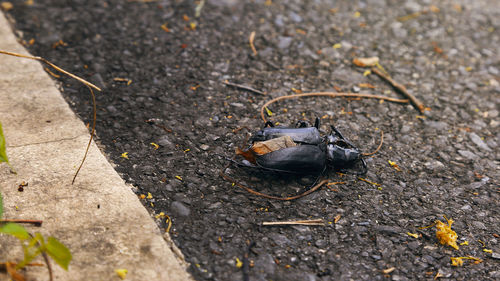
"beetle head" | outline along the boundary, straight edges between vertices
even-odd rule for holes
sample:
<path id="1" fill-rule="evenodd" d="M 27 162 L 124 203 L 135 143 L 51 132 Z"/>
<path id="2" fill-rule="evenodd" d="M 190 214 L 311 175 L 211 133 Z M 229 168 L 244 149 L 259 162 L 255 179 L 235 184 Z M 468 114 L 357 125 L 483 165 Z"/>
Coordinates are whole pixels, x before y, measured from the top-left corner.
<path id="1" fill-rule="evenodd" d="M 358 174 L 362 174 L 366 173 L 367 169 L 366 163 L 363 158 L 361 152 L 357 148 L 353 147 L 342 140 L 337 139 L 334 143 L 327 143 L 327 158 L 334 168 L 341 170 L 354 167 L 356 163 L 361 162 L 362 166 L 362 170 Z"/>

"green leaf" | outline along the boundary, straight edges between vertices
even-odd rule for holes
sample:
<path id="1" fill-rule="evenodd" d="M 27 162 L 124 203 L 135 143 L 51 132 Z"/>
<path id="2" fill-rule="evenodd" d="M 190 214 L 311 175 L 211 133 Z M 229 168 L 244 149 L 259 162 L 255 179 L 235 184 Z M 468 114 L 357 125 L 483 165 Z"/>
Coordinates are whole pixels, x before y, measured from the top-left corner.
<path id="1" fill-rule="evenodd" d="M 0 162 L 7 162 L 8 164 L 8 158 L 6 152 L 6 144 L 5 139 L 3 134 L 2 125 L 0 121 Z"/>
<path id="2" fill-rule="evenodd" d="M 0 233 L 2 233 L 14 236 L 19 239 L 22 240 L 27 240 L 31 238 L 29 234 L 26 230 L 25 228 L 18 224 L 14 223 L 7 223 L 7 224 L 0 226 Z"/>
<path id="3" fill-rule="evenodd" d="M 68 267 L 70 262 L 72 258 L 72 256 L 68 248 L 63 244 L 53 237 L 48 237 L 47 242 L 45 245 L 46 249 L 46 251 L 52 258 L 56 263 L 60 265 L 63 269 L 68 270 Z"/>

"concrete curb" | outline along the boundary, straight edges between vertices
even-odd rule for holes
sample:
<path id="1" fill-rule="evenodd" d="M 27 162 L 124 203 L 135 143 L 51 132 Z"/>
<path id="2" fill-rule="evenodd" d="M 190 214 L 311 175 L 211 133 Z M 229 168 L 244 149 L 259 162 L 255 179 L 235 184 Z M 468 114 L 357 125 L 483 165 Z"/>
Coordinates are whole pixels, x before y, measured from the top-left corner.
<path id="1" fill-rule="evenodd" d="M 11 163 L 17 171 L 17 175 L 11 174 L 7 165 L 0 163 L 0 189 L 4 197 L 4 217 L 11 219 L 43 219 L 43 227 L 37 228 L 28 226 L 30 231 L 56 237 L 72 251 L 73 259 L 67 272 L 53 265 L 56 280 L 120 280 L 114 269 L 124 268 L 128 270 L 127 280 L 192 280 L 181 261 L 172 251 L 153 220 L 136 196 L 115 171 L 96 146 L 92 144 L 88 157 L 74 185 L 71 185 L 72 176 L 80 162 L 90 135 L 84 125 L 74 114 L 64 100 L 51 79 L 43 70 L 39 62 L 4 55 L 0 55 L 0 117 L 7 143 L 7 152 Z M 0 12 L 0 50 L 29 54 L 16 40 L 4 15 Z M 22 247 L 3 234 L 0 238 L 0 262 L 22 260 Z M 46 267 L 32 267 L 25 272 L 29 280 L 49 280 Z M 29 184 L 22 193 L 18 191 L 18 185 L 23 181 Z M 0 272 L 0 279 L 8 278 Z"/>

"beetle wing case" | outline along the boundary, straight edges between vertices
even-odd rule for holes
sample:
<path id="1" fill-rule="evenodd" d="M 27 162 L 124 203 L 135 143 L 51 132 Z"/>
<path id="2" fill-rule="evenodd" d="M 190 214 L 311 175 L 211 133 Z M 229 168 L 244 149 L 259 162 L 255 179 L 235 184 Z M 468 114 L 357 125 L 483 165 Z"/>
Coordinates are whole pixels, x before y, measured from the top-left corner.
<path id="1" fill-rule="evenodd" d="M 264 141 L 281 137 L 286 136 L 291 137 L 293 141 L 297 143 L 314 144 L 316 145 L 322 143 L 322 138 L 317 128 L 313 127 L 299 128 L 277 127 L 272 127 L 270 128 L 266 128 L 254 134 L 254 136 L 249 140 L 252 142 L 260 141 Z"/>
<path id="2" fill-rule="evenodd" d="M 290 147 L 267 153 L 256 158 L 257 165 L 266 169 L 291 173 L 300 174 L 319 174 L 324 170 L 326 163 L 326 153 L 317 145 L 300 145 L 298 146 Z"/>

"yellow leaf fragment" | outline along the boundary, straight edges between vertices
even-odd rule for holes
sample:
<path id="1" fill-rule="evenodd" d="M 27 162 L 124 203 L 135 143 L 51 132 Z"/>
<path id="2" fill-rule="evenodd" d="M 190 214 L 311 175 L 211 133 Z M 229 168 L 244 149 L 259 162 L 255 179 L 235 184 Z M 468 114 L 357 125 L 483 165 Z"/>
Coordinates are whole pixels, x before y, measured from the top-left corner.
<path id="1" fill-rule="evenodd" d="M 236 258 L 236 266 L 237 268 L 241 268 L 243 266 L 243 262 L 238 258 Z"/>
<path id="2" fill-rule="evenodd" d="M 494 252 L 490 249 L 483 249 L 484 252 L 492 254 Z"/>
<path id="3" fill-rule="evenodd" d="M 159 149 L 159 145 L 153 142 L 149 143 L 153 146 L 154 146 L 155 151 L 156 150 Z"/>
<path id="4" fill-rule="evenodd" d="M 181 176 L 175 176 L 175 178 L 181 181 L 183 180 Z"/>
<path id="5" fill-rule="evenodd" d="M 364 77 L 365 75 L 365 77 L 371 74 L 371 71 L 370 70 L 366 70 L 363 74 Z"/>
<path id="6" fill-rule="evenodd" d="M 388 274 L 392 272 L 397 268 L 393 267 L 390 267 L 392 268 L 388 268 L 381 271 L 385 274 Z"/>
<path id="7" fill-rule="evenodd" d="M 1 7 L 4 11 L 8 11 L 12 9 L 13 8 L 13 4 L 9 2 L 1 2 Z"/>
<path id="8" fill-rule="evenodd" d="M 145 199 L 146 197 L 146 195 L 142 194 L 140 196 L 141 199 Z"/>
<path id="9" fill-rule="evenodd" d="M 353 16 L 355 18 L 359 18 L 361 15 L 362 14 L 358 11 L 356 11 Z"/>
<path id="10" fill-rule="evenodd" d="M 281 137 L 260 142 L 255 142 L 252 147 L 251 150 L 258 155 L 263 155 L 268 153 L 286 148 L 293 147 L 297 145 L 290 136 L 283 136 Z"/>
<path id="11" fill-rule="evenodd" d="M 146 198 L 148 199 L 152 199 L 153 197 L 151 193 L 149 191 L 148 194 Z"/>
<path id="12" fill-rule="evenodd" d="M 415 238 L 416 239 L 420 238 L 418 237 L 420 236 L 416 233 L 413 233 L 407 232 L 407 236 L 408 235 Z"/>
<path id="13" fill-rule="evenodd" d="M 390 160 L 388 160 L 388 163 L 391 164 L 389 165 L 395 169 L 395 170 L 400 172 L 401 170 L 398 165 L 394 162 Z"/>
<path id="14" fill-rule="evenodd" d="M 335 216 L 334 221 L 335 224 L 340 220 L 341 216 L 341 214 L 339 214 Z"/>
<path id="15" fill-rule="evenodd" d="M 429 8 L 430 11 L 434 13 L 439 13 L 440 11 L 440 10 L 437 6 L 433 5 L 432 4 Z"/>
<path id="16" fill-rule="evenodd" d="M 162 25 L 161 24 L 161 28 L 166 32 L 171 32 L 171 30 L 167 27 L 167 23 L 166 23 Z"/>
<path id="17" fill-rule="evenodd" d="M 129 159 L 128 154 L 128 152 L 125 152 L 121 154 L 121 157 L 127 159 Z"/>
<path id="18" fill-rule="evenodd" d="M 451 257 L 451 262 L 452 266 L 454 266 L 458 267 L 463 265 L 464 260 L 468 259 L 470 260 L 474 260 L 475 262 L 473 263 L 478 263 L 482 262 L 482 260 L 478 258 L 470 256 L 466 256 L 468 257 Z"/>
<path id="19" fill-rule="evenodd" d="M 458 236 L 455 231 L 454 231 L 450 228 L 454 221 L 451 219 L 447 219 L 445 216 L 445 220 L 446 219 L 448 224 L 446 224 L 438 220 L 435 222 L 436 230 L 437 228 L 436 235 L 436 236 L 439 242 L 444 245 L 448 245 L 452 247 L 458 251 L 459 247 L 456 242 Z"/>
<path id="20" fill-rule="evenodd" d="M 121 280 L 124 280 L 125 279 L 128 272 L 128 270 L 126 269 L 115 269 L 116 274 L 120 277 Z"/>
<path id="21" fill-rule="evenodd" d="M 469 244 L 468 241 L 465 241 L 459 244 L 460 245 L 468 245 Z"/>
<path id="22" fill-rule="evenodd" d="M 343 46 L 339 43 L 337 43 L 333 45 L 334 50 L 335 49 L 338 49 L 342 47 Z"/>
<path id="23" fill-rule="evenodd" d="M 353 59 L 353 63 L 357 66 L 362 67 L 369 67 L 377 65 L 379 61 L 379 58 L 377 57 L 370 57 L 368 58 L 357 58 Z"/>
<path id="24" fill-rule="evenodd" d="M 358 179 L 368 183 L 376 186 L 380 186 L 380 184 L 376 183 L 360 177 L 358 177 Z"/>
<path id="25" fill-rule="evenodd" d="M 403 16 L 397 18 L 398 21 L 402 22 L 414 19 L 418 17 L 423 13 L 420 12 L 417 12 Z"/>
<path id="26" fill-rule="evenodd" d="M 271 110 L 270 110 L 266 107 L 265 106 L 266 113 L 268 116 L 272 116 L 273 114 Z"/>
<path id="27" fill-rule="evenodd" d="M 172 226 L 172 222 L 171 218 L 167 215 L 165 215 L 166 219 L 166 222 L 168 225 L 165 232 L 168 233 L 169 233 L 170 230 Z"/>

